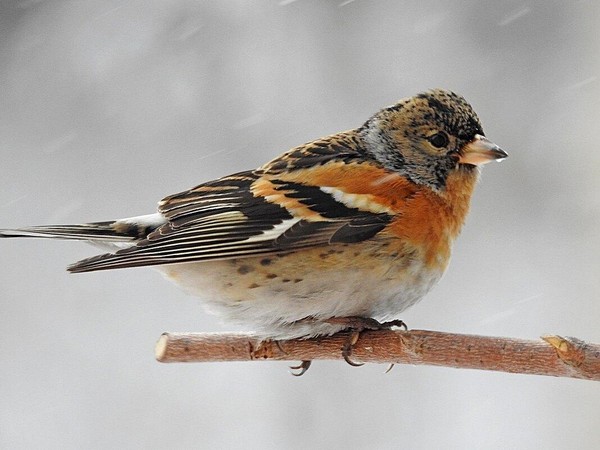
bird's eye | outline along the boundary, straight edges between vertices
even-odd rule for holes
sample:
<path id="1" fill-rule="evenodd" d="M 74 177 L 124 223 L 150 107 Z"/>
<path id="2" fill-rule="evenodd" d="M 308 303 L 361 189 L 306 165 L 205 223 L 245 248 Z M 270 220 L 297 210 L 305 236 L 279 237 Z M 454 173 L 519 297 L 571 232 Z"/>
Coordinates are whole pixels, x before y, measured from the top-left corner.
<path id="1" fill-rule="evenodd" d="M 449 139 L 446 133 L 444 132 L 438 132 L 428 138 L 429 142 L 435 147 L 437 148 L 441 148 L 446 147 L 449 143 Z"/>

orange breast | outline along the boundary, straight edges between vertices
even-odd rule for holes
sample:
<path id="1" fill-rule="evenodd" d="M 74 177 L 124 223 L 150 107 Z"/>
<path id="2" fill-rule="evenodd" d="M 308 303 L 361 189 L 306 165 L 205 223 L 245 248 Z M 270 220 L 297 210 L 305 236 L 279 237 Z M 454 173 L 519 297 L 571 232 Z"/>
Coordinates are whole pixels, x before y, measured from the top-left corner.
<path id="1" fill-rule="evenodd" d="M 445 269 L 449 261 L 453 241 L 459 234 L 469 210 L 470 199 L 479 174 L 476 170 L 459 170 L 452 173 L 448 178 L 445 190 L 439 193 L 427 188 L 422 188 L 410 198 L 406 199 L 400 212 L 388 227 L 386 232 L 412 243 L 415 247 L 423 250 L 426 263 L 429 267 Z"/>
<path id="2" fill-rule="evenodd" d="M 398 238 L 391 241 L 390 251 L 406 251 L 407 245 L 422 253 L 419 257 L 423 258 L 430 268 L 444 270 L 449 260 L 452 243 L 459 233 L 469 209 L 470 200 L 478 175 L 478 171 L 460 169 L 449 175 L 445 190 L 437 192 L 427 187 L 414 184 L 398 174 L 369 163 L 347 163 L 335 161 L 308 169 L 302 169 L 276 175 L 279 180 L 303 183 L 318 186 L 331 187 L 348 194 L 357 194 L 364 196 L 370 205 L 369 209 L 372 213 L 383 209 L 395 216 L 389 226 L 381 233 L 382 237 Z M 287 199 L 286 208 L 300 212 L 309 220 L 319 220 L 318 214 L 310 210 L 295 199 Z M 266 178 L 254 187 L 262 195 L 280 195 Z M 397 242 L 397 248 L 393 248 L 393 242 Z"/>

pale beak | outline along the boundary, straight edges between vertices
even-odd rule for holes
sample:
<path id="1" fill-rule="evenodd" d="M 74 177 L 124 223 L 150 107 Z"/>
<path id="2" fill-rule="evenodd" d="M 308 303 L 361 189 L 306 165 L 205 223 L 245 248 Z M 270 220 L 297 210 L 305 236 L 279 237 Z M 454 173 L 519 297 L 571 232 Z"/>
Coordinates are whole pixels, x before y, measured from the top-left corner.
<path id="1" fill-rule="evenodd" d="M 508 154 L 482 135 L 476 134 L 474 139 L 464 146 L 459 152 L 459 163 L 475 165 L 479 166 L 494 160 L 500 161 L 508 157 Z"/>

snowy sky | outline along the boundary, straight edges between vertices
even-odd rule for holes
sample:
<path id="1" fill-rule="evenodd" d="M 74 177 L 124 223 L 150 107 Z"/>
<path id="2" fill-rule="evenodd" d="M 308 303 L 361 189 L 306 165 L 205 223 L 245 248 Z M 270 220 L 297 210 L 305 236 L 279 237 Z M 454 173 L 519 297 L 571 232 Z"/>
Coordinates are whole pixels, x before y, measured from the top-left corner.
<path id="1" fill-rule="evenodd" d="M 600 3 L 593 1 L 307 1 L 77 1 L 1 1 L 0 5 L 0 227 L 93 221 L 151 213 L 161 198 L 215 177 L 258 166 L 292 146 L 359 125 L 379 108 L 428 88 L 445 87 L 461 93 L 474 105 L 488 136 L 511 155 L 504 163 L 487 165 L 447 275 L 429 296 L 401 317 L 413 328 L 529 338 L 551 333 L 599 342 L 600 293 Z M 0 349 L 0 448 L 253 448 L 386 448 L 593 449 L 600 440 L 600 391 L 592 382 L 425 367 L 398 367 L 384 376 L 385 366 L 354 368 L 340 362 L 317 362 L 300 380 L 290 376 L 284 363 L 219 363 L 199 365 L 163 365 L 154 361 L 153 346 L 162 331 L 229 331 L 197 303 L 148 268 L 70 276 L 63 267 L 96 251 L 77 242 L 0 241 L 0 327 L 3 337 Z"/>

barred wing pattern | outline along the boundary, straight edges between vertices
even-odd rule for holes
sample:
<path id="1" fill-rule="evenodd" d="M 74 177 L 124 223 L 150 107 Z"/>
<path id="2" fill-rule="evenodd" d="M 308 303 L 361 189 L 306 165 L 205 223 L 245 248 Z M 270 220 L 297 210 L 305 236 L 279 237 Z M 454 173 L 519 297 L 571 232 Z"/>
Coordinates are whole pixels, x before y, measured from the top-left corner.
<path id="1" fill-rule="evenodd" d="M 321 187 L 306 182 L 286 181 L 280 174 L 305 168 L 308 160 L 311 166 L 352 161 L 360 162 L 356 146 L 351 133 L 340 133 L 294 149 L 255 171 L 242 172 L 202 184 L 190 190 L 167 197 L 159 203 L 159 211 L 166 221 L 133 246 L 116 252 L 85 259 L 69 267 L 70 272 L 82 272 L 118 268 L 237 258 L 285 252 L 322 245 L 359 242 L 372 237 L 384 228 L 391 220 L 392 216 L 384 212 L 371 212 L 347 205 Z M 270 190 L 271 195 L 264 195 L 265 190 Z"/>

